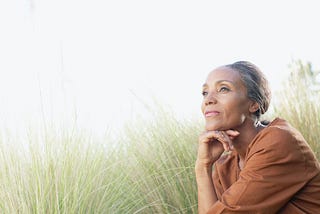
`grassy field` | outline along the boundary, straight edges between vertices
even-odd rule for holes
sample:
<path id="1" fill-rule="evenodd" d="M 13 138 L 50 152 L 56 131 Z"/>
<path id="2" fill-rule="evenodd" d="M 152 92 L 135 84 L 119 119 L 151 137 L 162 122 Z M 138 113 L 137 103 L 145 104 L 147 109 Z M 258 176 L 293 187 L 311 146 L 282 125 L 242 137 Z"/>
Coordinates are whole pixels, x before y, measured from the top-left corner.
<path id="1" fill-rule="evenodd" d="M 27 139 L 22 140 L 2 130 L 0 137 L 0 213 L 7 213 L 128 213 L 197 213 L 196 188 L 194 169 L 198 135 L 202 129 L 202 120 L 197 121 L 177 120 L 171 112 L 160 111 L 153 121 L 137 121 L 127 126 L 122 135 L 118 137 L 116 141 L 106 138 L 102 140 L 97 140 L 88 133 L 75 129 L 61 129 L 53 127 L 46 130 L 30 130 Z M 293 76 L 285 85 L 283 92 L 274 95 L 275 101 L 270 113 L 265 117 L 270 118 L 278 116 L 286 119 L 302 132 L 309 143 L 320 159 L 320 142 L 319 93 L 307 87 L 300 77 Z"/>
<path id="2" fill-rule="evenodd" d="M 79 131 L 49 129 L 52 131 L 44 135 L 37 133 L 30 134 L 27 147 L 22 148 L 14 139 L 8 136 L 1 141 L 0 148 L 0 213 L 7 213 L 196 213 L 196 189 L 194 177 L 194 164 L 197 141 L 200 125 L 185 121 L 176 121 L 169 113 L 163 113 L 153 122 L 136 124 L 135 128 L 126 128 L 125 135 L 119 138 L 116 143 L 106 139 L 102 142 L 93 141 L 89 134 L 84 134 Z"/>

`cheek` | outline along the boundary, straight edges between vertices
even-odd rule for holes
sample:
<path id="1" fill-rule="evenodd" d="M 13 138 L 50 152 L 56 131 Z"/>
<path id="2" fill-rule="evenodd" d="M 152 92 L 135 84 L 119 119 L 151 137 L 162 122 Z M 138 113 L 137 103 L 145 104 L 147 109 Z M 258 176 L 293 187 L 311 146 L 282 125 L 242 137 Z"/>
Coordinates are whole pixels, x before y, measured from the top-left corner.
<path id="1" fill-rule="evenodd" d="M 244 119 L 249 112 L 248 102 L 237 102 L 237 103 L 233 103 L 233 105 L 229 105 L 227 109 L 226 115 L 227 117 L 231 117 L 238 120 L 244 120 Z"/>

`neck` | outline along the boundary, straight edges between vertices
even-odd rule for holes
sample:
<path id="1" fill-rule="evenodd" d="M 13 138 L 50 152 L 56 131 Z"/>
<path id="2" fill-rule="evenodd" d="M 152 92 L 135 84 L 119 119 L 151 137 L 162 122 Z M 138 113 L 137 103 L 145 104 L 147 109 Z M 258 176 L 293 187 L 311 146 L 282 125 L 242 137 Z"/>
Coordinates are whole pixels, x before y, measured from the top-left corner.
<path id="1" fill-rule="evenodd" d="M 235 129 L 236 130 L 241 134 L 236 138 L 234 139 L 233 144 L 234 149 L 236 150 L 239 155 L 240 159 L 240 161 L 244 161 L 247 149 L 249 145 L 260 130 L 261 130 L 265 127 L 261 124 L 259 123 L 255 123 L 257 122 L 250 119 L 247 119 L 241 126 Z"/>

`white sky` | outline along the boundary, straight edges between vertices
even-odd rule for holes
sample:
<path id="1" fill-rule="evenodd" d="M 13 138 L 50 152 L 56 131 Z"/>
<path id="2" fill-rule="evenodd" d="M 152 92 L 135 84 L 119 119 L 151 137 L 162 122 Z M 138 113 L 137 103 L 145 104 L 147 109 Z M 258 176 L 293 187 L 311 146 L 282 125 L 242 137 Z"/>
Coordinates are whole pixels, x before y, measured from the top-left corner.
<path id="1" fill-rule="evenodd" d="M 76 117 L 80 126 L 101 134 L 109 127 L 119 128 L 124 121 L 129 121 L 139 114 L 145 114 L 146 110 L 143 103 L 151 104 L 152 97 L 165 106 L 170 106 L 179 116 L 187 118 L 200 116 L 201 86 L 209 71 L 218 66 L 240 60 L 249 60 L 259 66 L 266 74 L 275 90 L 287 72 L 287 66 L 294 58 L 312 62 L 315 68 L 319 70 L 320 31 L 318 30 L 320 17 L 317 1 L 235 1 L 145 0 L 119 0 L 115 1 L 95 0 L 0 0 L 0 120 L 2 127 L 21 128 L 28 124 L 41 123 L 43 118 L 47 121 L 69 125 Z"/>

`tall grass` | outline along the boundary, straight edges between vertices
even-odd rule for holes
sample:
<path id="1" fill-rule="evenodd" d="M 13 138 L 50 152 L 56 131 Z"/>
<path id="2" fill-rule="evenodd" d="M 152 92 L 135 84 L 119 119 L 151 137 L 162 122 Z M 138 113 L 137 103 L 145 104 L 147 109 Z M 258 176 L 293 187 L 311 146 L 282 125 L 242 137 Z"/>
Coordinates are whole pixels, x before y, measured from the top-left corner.
<path id="1" fill-rule="evenodd" d="M 121 209 L 115 202 L 123 197 L 123 193 L 119 190 L 128 177 L 125 171 L 119 170 L 122 165 L 121 160 L 118 159 L 116 151 L 112 151 L 106 152 L 102 144 L 96 142 L 92 142 L 89 137 L 78 133 L 74 135 L 61 135 L 52 133 L 52 135 L 41 136 L 37 135 L 30 136 L 28 148 L 23 151 L 19 152 L 19 143 L 15 142 L 9 142 L 12 144 L 1 144 L 0 169 L 0 184 L 1 188 L 0 199 L 0 207 L 1 213 L 90 213 L 94 212 L 105 213 L 110 213 Z"/>
<path id="2" fill-rule="evenodd" d="M 52 127 L 41 130 L 30 129 L 28 136 L 22 139 L 17 136 L 2 132 L 0 140 L 0 213 L 127 213 L 197 213 L 196 185 L 194 171 L 198 136 L 202 128 L 202 122 L 197 121 L 177 120 L 174 114 L 160 109 L 154 119 L 149 121 L 141 120 L 128 124 L 116 140 L 112 140 L 107 137 L 103 140 L 99 140 L 82 130 Z M 319 158 L 320 149 L 318 140 L 320 136 L 319 100 L 319 94 L 306 90 L 305 82 L 301 82 L 301 78 L 291 78 L 283 91 L 275 96 L 274 113 L 268 117 L 279 116 L 288 120 L 294 126 L 301 131 Z"/>
<path id="3" fill-rule="evenodd" d="M 186 121 L 178 121 L 172 115 L 167 112 L 161 112 L 155 123 L 141 124 L 136 128 L 129 128 L 126 132 L 127 134 L 125 139 L 127 151 L 129 166 L 135 169 L 135 173 L 131 175 L 140 193 L 139 198 L 139 205 L 134 212 L 149 213 L 195 213 L 197 209 L 196 204 L 196 186 L 194 174 L 194 166 L 197 143 L 197 136 L 200 131 L 200 124 Z"/>
<path id="4" fill-rule="evenodd" d="M 17 140 L 9 136 L 2 138 L 0 146 L 0 213 L 7 213 L 158 213 L 196 213 L 196 189 L 193 170 L 198 131 L 200 127 L 199 123 L 177 121 L 168 113 L 162 112 L 160 116 L 152 122 L 137 122 L 133 128 L 129 123 L 124 134 L 116 142 L 106 139 L 102 142 L 97 141 L 88 133 L 72 130 L 50 129 L 49 133 L 30 133 L 28 139 L 28 145 L 23 147 Z"/>

